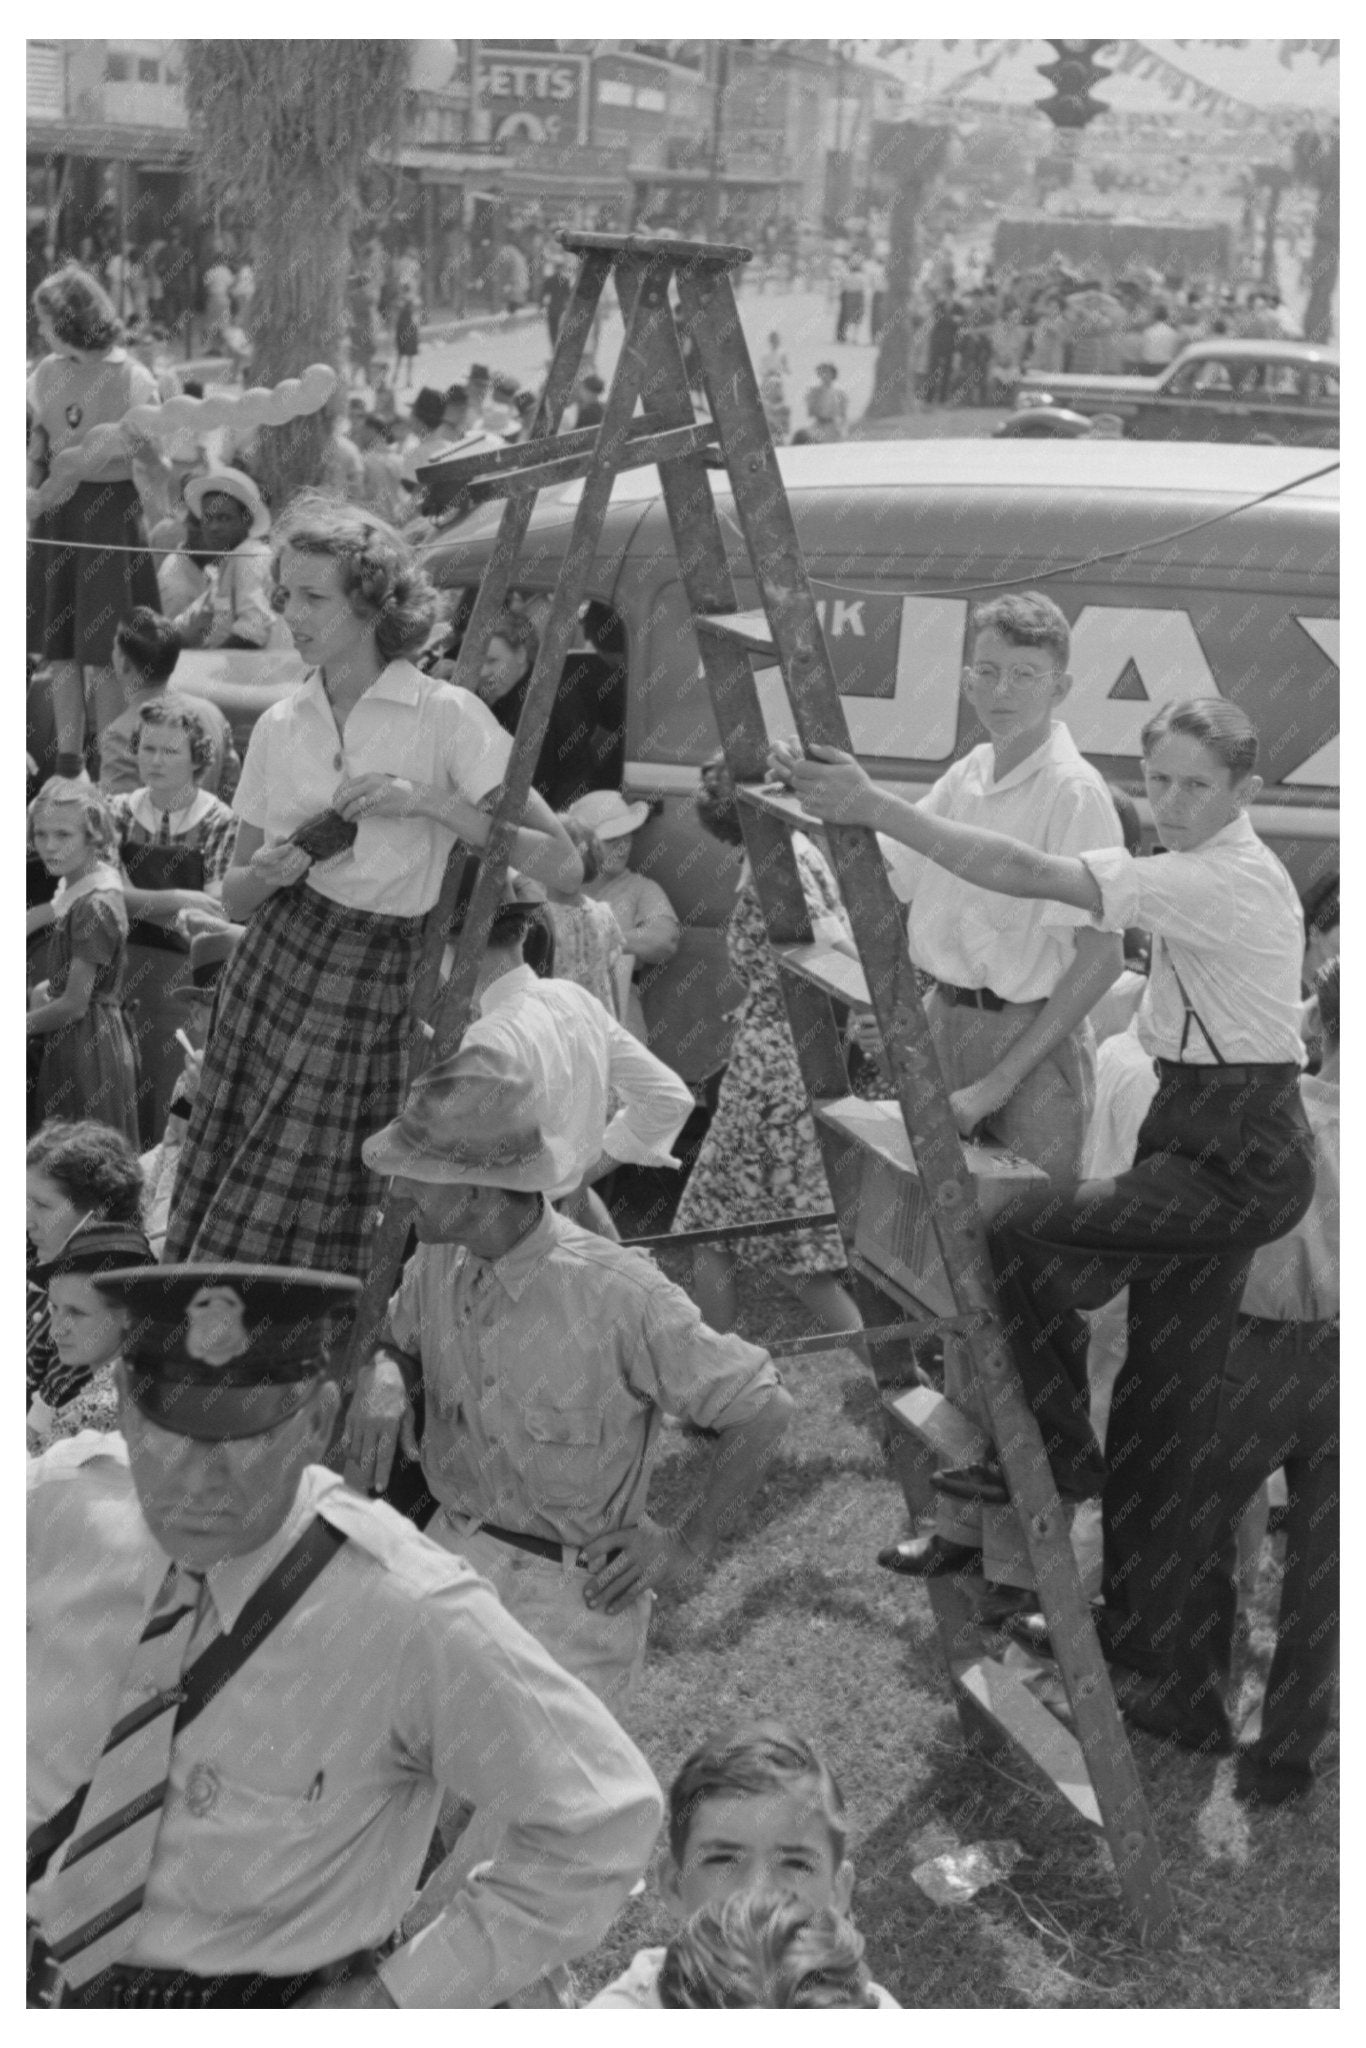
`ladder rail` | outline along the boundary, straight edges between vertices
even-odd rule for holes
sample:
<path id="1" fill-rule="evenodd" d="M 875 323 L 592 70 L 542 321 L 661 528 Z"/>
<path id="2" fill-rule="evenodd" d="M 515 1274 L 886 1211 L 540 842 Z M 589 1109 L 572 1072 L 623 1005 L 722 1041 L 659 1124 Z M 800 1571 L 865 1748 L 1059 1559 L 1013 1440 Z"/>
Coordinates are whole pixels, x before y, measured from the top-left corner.
<path id="1" fill-rule="evenodd" d="M 1150 1815 L 1080 1582 L 1052 1472 L 1000 1323 L 985 1231 L 918 994 L 897 905 L 872 831 L 834 826 L 828 833 L 833 861 L 853 929 L 957 1310 L 987 1318 L 965 1338 L 987 1406 L 1012 1501 L 1018 1514 L 1083 1753 L 1101 1804 L 1117 1872 L 1145 1939 L 1171 1940 L 1175 1911 Z M 733 294 L 726 274 L 692 271 L 679 277 L 679 298 L 699 350 L 706 395 L 720 434 L 735 505 L 803 747 L 821 743 L 852 751 L 832 666 L 747 349 L 740 343 Z M 745 737 L 744 754 L 752 760 L 765 735 L 761 718 Z M 784 999 L 794 994 L 793 977 L 783 976 Z"/>

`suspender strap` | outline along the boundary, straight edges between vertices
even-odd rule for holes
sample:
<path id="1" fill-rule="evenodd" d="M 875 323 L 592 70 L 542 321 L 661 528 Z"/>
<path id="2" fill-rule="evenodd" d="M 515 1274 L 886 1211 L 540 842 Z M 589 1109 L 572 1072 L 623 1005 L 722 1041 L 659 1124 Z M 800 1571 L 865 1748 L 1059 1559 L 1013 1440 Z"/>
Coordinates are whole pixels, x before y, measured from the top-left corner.
<path id="1" fill-rule="evenodd" d="M 1178 1060 L 1183 1061 L 1190 1024 L 1193 1020 L 1205 1038 L 1217 1064 L 1223 1066 L 1228 1064 L 1223 1057 L 1198 1012 L 1192 1003 L 1176 964 L 1169 942 L 1163 939 L 1162 944 L 1184 1006 L 1185 1018 Z"/>
<path id="2" fill-rule="evenodd" d="M 217 1697 L 298 1601 L 347 1540 L 345 1534 L 316 1516 L 296 1543 L 244 1605 L 231 1634 L 220 1634 L 182 1674 L 179 1688 L 181 1703 L 174 1727 L 177 1734 Z M 84 1782 L 58 1811 L 32 1831 L 27 1841 L 27 1885 L 32 1886 L 44 1873 L 52 1855 L 73 1832 L 90 1786 Z"/>

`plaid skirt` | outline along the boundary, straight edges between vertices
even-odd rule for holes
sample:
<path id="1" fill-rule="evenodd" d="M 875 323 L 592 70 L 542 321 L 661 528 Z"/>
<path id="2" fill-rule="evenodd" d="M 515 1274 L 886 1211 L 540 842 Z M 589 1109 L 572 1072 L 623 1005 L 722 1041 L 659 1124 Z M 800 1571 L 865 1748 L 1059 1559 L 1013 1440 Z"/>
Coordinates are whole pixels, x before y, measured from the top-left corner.
<path id="1" fill-rule="evenodd" d="M 411 1006 L 425 921 L 362 913 L 337 905 L 303 884 L 277 893 L 255 914 L 224 975 L 215 1003 L 204 1066 L 172 1196 L 163 1262 L 232 1260 L 307 1267 L 364 1277 L 383 1184 L 361 1161 L 361 1142 L 398 1113 L 404 1095 Z"/>

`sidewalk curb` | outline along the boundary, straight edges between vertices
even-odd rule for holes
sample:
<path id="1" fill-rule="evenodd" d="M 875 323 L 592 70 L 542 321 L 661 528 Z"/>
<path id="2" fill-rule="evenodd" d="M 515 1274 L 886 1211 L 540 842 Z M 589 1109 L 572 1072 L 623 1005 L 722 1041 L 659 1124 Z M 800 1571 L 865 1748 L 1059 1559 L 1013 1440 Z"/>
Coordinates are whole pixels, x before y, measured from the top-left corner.
<path id="1" fill-rule="evenodd" d="M 458 339 L 472 332 L 487 329 L 496 334 L 543 319 L 543 308 L 529 305 L 512 314 L 491 312 L 454 317 L 448 321 L 420 326 L 419 333 L 422 344 L 438 345 Z"/>

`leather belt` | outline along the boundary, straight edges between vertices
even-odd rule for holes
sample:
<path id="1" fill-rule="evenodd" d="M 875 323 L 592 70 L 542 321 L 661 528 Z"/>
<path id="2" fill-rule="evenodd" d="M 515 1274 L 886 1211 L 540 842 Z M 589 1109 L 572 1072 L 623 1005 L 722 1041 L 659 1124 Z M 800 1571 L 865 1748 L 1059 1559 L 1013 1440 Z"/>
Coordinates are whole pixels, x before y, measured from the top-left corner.
<path id="1" fill-rule="evenodd" d="M 970 1007 L 993 1012 L 1003 1011 L 1011 1005 L 989 988 L 967 988 L 935 980 L 934 986 L 945 1000 L 952 1005 Z"/>
<path id="2" fill-rule="evenodd" d="M 1156 1064 L 1164 1081 L 1176 1076 L 1190 1076 L 1201 1085 L 1228 1084 L 1243 1086 L 1280 1084 L 1299 1080 L 1301 1069 L 1294 1063 L 1262 1063 L 1222 1064 L 1172 1061 L 1158 1058 Z"/>
<path id="3" fill-rule="evenodd" d="M 389 1943 L 379 1948 L 368 1948 L 310 1972 L 287 1976 L 258 1972 L 226 1973 L 210 1976 L 135 1964 L 117 1964 L 75 1993 L 63 1994 L 61 2005 L 123 2009 L 199 2009 L 259 2007 L 277 2009 L 293 2005 L 316 1990 L 327 1988 L 363 1971 L 369 1972 L 389 1947 Z"/>
<path id="4" fill-rule="evenodd" d="M 464 1534 L 483 1533 L 504 1544 L 544 1558 L 557 1564 L 563 1563 L 567 1559 L 578 1568 L 586 1571 L 588 1567 L 575 1545 L 563 1544 L 527 1533 L 508 1530 L 470 1516 L 477 1526 Z"/>

